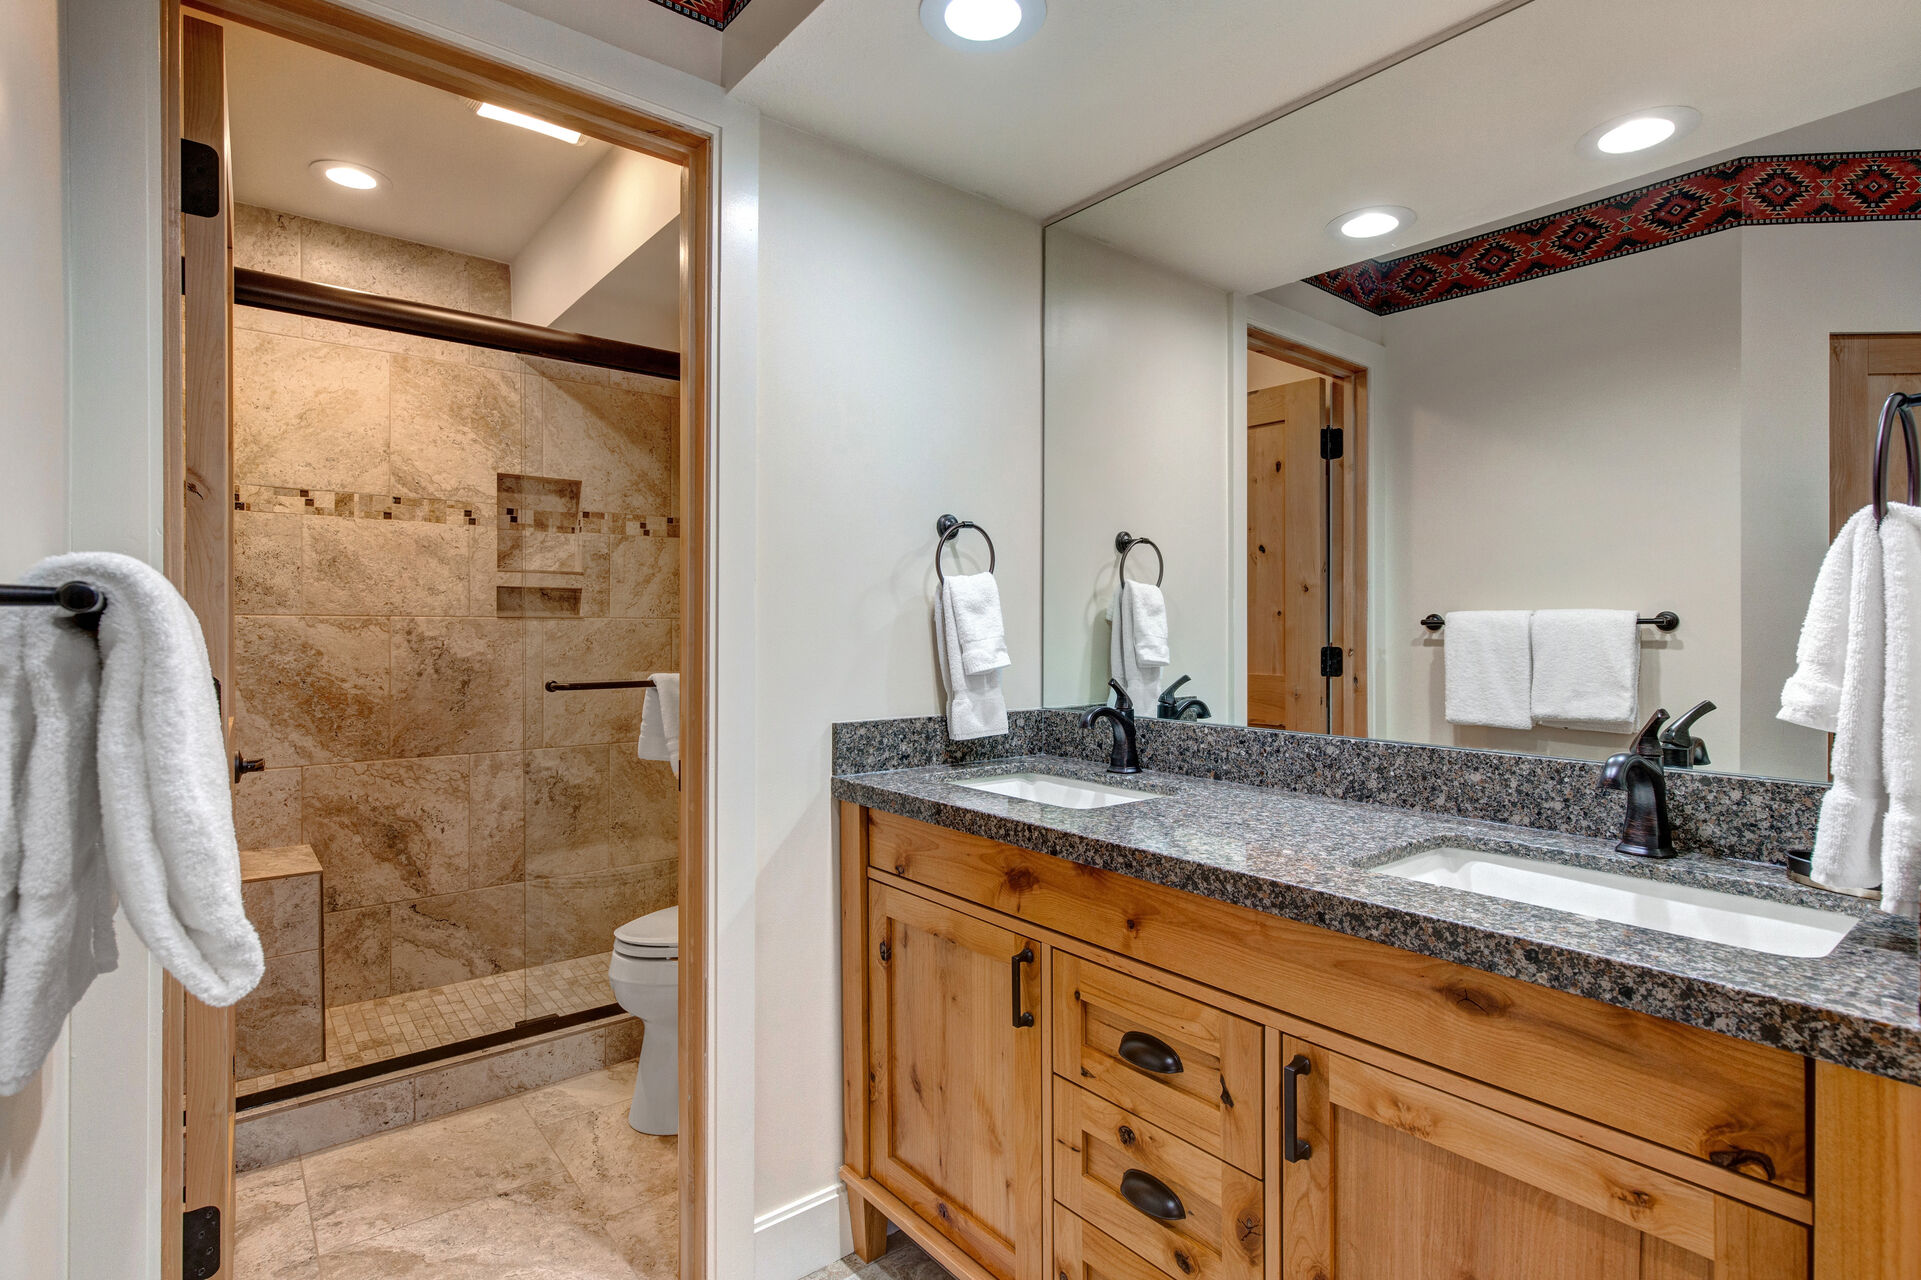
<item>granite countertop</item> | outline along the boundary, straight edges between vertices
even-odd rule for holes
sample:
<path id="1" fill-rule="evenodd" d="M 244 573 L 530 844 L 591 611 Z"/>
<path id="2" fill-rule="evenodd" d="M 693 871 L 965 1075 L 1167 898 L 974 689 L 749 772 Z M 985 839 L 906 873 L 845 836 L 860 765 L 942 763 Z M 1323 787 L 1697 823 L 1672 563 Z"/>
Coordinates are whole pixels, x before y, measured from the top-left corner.
<path id="1" fill-rule="evenodd" d="M 1841 895 L 1793 886 L 1776 866 L 1698 855 L 1654 863 L 1614 852 L 1611 841 L 1161 772 L 1116 777 L 1088 761 L 1041 755 L 1003 758 L 980 764 L 841 774 L 832 781 L 836 798 L 1336 931 L 1913 1083 L 1921 1083 L 1921 984 L 1916 924 Z M 1411 852 L 1443 844 L 1525 855 L 1857 915 L 1860 921 L 1826 958 L 1782 957 L 1374 873 L 1371 868 Z M 1068 776 L 1157 794 L 1155 801 L 1079 811 L 953 786 L 955 780 L 1025 770 Z"/>

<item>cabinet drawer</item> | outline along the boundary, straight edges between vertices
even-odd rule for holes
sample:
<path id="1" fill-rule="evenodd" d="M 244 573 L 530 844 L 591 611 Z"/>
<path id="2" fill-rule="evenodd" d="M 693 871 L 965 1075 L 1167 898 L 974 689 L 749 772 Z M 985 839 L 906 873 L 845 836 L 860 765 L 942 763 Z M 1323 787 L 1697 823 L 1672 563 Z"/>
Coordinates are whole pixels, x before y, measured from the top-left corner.
<path id="1" fill-rule="evenodd" d="M 1063 1207 L 1056 1205 L 1053 1210 L 1054 1232 L 1054 1264 L 1051 1274 L 1058 1280 L 1171 1280 L 1163 1272 L 1131 1252 L 1105 1233 L 1086 1224 Z"/>
<path id="2" fill-rule="evenodd" d="M 1266 1239 L 1263 1182 L 1167 1131 L 1058 1077 L 1054 1083 L 1055 1197 L 1058 1204 L 1167 1274 L 1197 1280 L 1258 1280 L 1262 1273 Z"/>
<path id="3" fill-rule="evenodd" d="M 1262 1028 L 1254 1022 L 1077 957 L 1056 953 L 1054 968 L 1054 1070 L 1097 1095 L 1259 1178 L 1262 1174 Z"/>

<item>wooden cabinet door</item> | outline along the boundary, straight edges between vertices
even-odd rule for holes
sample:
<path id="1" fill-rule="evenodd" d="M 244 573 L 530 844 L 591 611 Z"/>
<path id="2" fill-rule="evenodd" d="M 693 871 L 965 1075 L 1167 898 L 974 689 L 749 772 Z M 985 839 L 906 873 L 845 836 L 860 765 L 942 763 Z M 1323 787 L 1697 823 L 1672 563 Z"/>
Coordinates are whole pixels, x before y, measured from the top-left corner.
<path id="1" fill-rule="evenodd" d="M 1410 1277 L 1472 1276 L 1477 1280 L 1807 1280 L 1809 1234 L 1797 1224 L 1445 1092 L 1287 1036 L 1275 1077 L 1281 1089 L 1282 1280 L 1399 1280 Z M 1289 1132 L 1287 1096 L 1292 1092 L 1294 1124 Z"/>
<path id="2" fill-rule="evenodd" d="M 1002 1280 L 1038 1280 L 1044 1272 L 1042 1163 L 1047 1145 L 1042 1104 L 1046 1082 L 1038 943 L 975 917 L 877 883 L 870 886 L 870 1176 Z"/>

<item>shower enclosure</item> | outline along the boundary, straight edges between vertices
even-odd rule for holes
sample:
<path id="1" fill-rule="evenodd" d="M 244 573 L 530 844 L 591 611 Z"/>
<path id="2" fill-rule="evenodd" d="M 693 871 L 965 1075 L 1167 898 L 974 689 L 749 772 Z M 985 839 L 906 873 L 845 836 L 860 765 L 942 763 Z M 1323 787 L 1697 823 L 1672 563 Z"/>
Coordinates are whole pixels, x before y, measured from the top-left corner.
<path id="1" fill-rule="evenodd" d="M 266 982 L 239 1012 L 236 1072 L 244 1106 L 616 1011 L 605 973 L 615 927 L 675 902 L 679 854 L 677 780 L 667 765 L 635 756 L 645 677 L 679 668 L 678 356 L 669 352 L 512 323 L 506 264 L 243 205 L 235 210 L 233 654 L 235 741 L 263 766 L 236 787 L 236 820 L 243 851 L 309 845 L 321 868 L 316 902 L 285 894 L 274 910 L 318 914 L 318 949 L 271 957 Z"/>

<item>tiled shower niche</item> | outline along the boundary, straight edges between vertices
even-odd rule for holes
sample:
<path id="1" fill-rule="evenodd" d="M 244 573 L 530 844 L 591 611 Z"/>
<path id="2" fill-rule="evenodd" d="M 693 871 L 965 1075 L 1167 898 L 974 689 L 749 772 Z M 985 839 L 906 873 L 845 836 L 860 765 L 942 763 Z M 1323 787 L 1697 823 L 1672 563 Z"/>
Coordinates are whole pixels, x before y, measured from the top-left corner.
<path id="1" fill-rule="evenodd" d="M 636 759 L 641 691 L 545 692 L 544 683 L 630 679 L 679 668 L 678 384 L 665 380 L 238 307 L 234 340 L 236 730 L 239 747 L 268 765 L 236 790 L 236 817 L 243 849 L 309 844 L 320 861 L 327 1064 L 374 1060 L 535 1016 L 612 1001 L 603 973 L 615 926 L 676 900 L 678 791 L 670 768 Z M 507 266 L 243 205 L 235 216 L 236 265 L 494 315 L 508 314 Z M 269 1073 L 242 1090 L 286 1082 Z"/>

